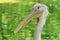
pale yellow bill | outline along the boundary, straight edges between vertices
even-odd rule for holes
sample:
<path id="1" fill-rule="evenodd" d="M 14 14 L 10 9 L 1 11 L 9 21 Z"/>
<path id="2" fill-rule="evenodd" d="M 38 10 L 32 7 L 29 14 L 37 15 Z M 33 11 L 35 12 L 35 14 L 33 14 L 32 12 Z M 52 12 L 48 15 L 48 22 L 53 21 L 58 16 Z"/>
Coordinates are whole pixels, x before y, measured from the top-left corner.
<path id="1" fill-rule="evenodd" d="M 15 30 L 14 33 L 15 34 L 26 24 L 35 16 L 40 13 L 33 11 L 21 22 Z"/>

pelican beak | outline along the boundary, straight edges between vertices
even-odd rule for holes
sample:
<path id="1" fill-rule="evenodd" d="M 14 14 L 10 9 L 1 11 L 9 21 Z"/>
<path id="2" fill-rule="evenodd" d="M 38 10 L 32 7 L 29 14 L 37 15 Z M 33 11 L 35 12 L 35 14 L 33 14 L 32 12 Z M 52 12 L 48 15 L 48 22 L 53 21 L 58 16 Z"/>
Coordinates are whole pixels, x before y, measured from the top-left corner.
<path id="1" fill-rule="evenodd" d="M 22 22 L 18 25 L 14 32 L 15 35 L 24 25 L 25 25 L 33 18 L 35 18 L 33 17 L 39 13 L 36 11 L 32 11 Z"/>

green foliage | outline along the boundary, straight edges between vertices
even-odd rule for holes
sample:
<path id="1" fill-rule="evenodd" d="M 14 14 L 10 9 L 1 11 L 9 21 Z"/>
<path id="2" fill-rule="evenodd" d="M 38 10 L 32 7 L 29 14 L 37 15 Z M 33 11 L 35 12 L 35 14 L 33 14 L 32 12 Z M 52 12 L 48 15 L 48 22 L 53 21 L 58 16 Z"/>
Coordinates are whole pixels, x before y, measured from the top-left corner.
<path id="1" fill-rule="evenodd" d="M 0 31 L 2 27 L 3 28 L 4 38 L 4 40 L 33 40 L 34 31 L 36 27 L 37 23 L 37 20 L 36 19 L 32 19 L 26 26 L 25 24 L 25 27 L 19 31 L 16 35 L 13 35 L 13 32 L 17 26 L 23 19 L 24 18 L 28 15 L 32 8 L 34 4 L 38 2 L 39 0 L 34 1 L 30 0 L 24 0 L 26 1 L 22 0 L 21 1 L 21 3 L 15 3 L 11 4 L 13 3 L 9 3 L 1 4 L 0 2 L 0 19 L 1 17 L 0 22 L 0 25 L 3 25 L 1 26 L 0 27 Z M 43 0 L 45 1 L 41 0 L 40 1 L 40 3 L 42 3 L 48 6 L 49 10 L 49 13 L 51 14 L 49 14 L 45 25 L 43 29 L 42 36 L 42 40 L 60 40 L 60 1 L 58 0 Z M 0 32 L 0 40 L 2 40 L 3 37 L 2 36 Z M 1 16 L 1 15 L 2 15 L 3 16 Z"/>

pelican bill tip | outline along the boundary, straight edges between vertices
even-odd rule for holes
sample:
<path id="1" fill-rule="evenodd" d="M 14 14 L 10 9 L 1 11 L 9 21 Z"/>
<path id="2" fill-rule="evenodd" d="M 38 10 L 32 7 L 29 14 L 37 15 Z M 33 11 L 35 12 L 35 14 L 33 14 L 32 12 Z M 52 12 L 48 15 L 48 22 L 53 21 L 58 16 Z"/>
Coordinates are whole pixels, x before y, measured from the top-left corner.
<path id="1" fill-rule="evenodd" d="M 16 35 L 15 31 L 14 33 L 13 31 L 13 35 Z"/>

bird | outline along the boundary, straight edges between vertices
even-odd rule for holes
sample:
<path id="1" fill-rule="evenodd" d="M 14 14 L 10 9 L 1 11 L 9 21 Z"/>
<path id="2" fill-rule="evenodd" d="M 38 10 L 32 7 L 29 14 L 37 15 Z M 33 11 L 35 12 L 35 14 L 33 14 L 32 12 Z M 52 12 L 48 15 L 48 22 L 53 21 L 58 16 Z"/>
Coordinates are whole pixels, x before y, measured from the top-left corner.
<path id="1" fill-rule="evenodd" d="M 19 23 L 17 27 L 14 31 L 13 33 L 16 34 L 20 29 L 21 31 L 21 28 L 25 25 L 33 18 L 38 18 L 39 20 L 36 28 L 34 34 L 34 40 L 42 40 L 41 37 L 41 33 L 44 26 L 46 22 L 47 17 L 49 13 L 48 8 L 45 4 L 37 3 L 32 7 L 32 10 L 28 16 L 27 14 L 27 17 L 22 20 L 21 23 Z"/>

